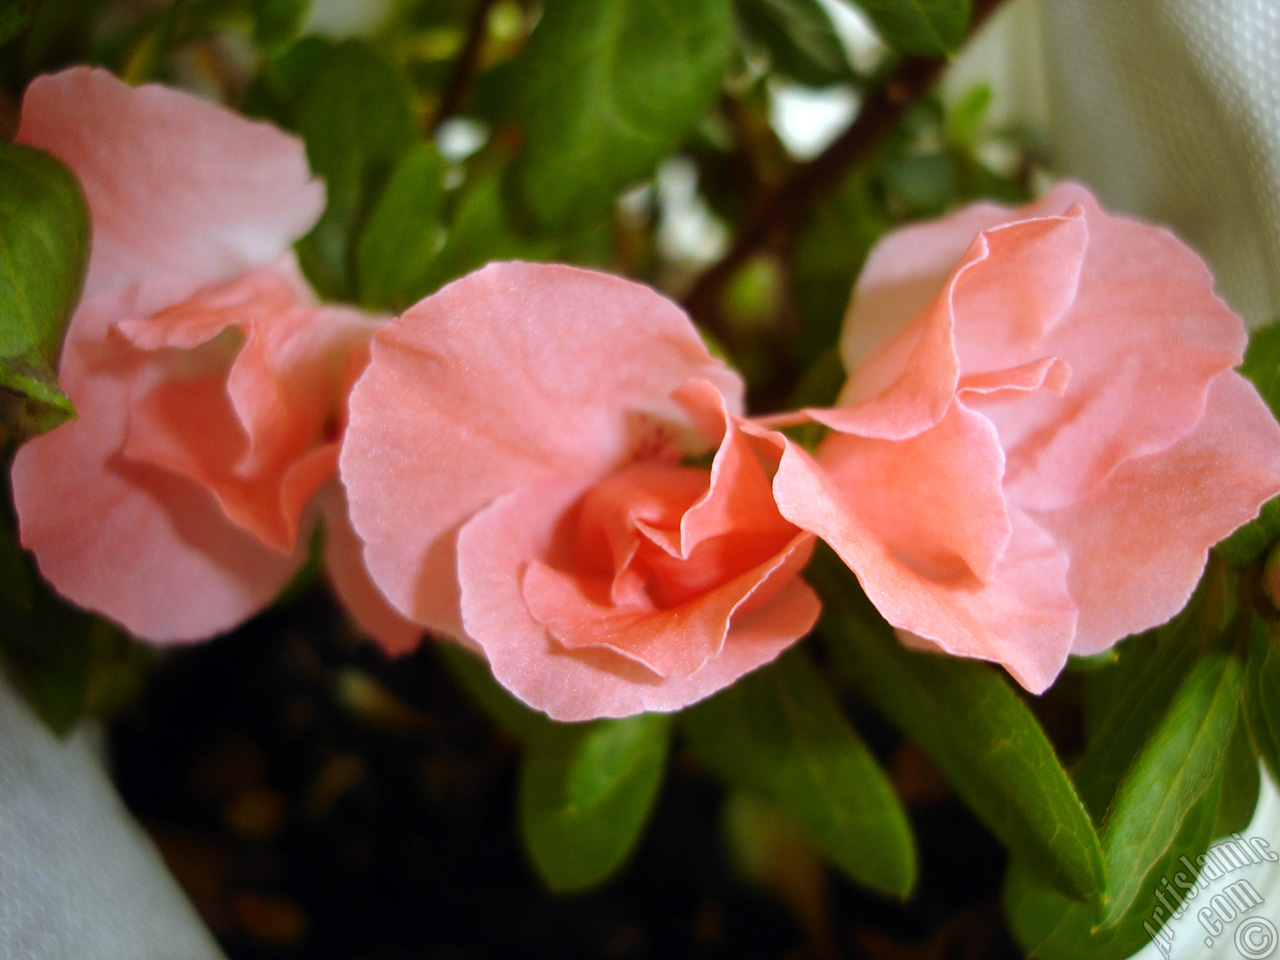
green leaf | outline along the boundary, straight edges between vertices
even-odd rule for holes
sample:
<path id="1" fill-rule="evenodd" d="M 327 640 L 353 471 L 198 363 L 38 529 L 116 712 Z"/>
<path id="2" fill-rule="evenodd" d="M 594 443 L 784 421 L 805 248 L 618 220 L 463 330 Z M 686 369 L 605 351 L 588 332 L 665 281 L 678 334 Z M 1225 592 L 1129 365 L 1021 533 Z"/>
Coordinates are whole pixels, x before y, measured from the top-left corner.
<path id="1" fill-rule="evenodd" d="M 405 79 L 387 60 L 366 44 L 348 40 L 329 51 L 300 100 L 297 113 L 297 128 L 305 140 L 312 169 L 327 182 L 327 206 L 320 220 L 298 246 L 299 257 L 310 278 L 324 297 L 354 300 L 354 242 L 373 194 L 397 160 L 417 142 L 418 134 Z"/>
<path id="2" fill-rule="evenodd" d="M 303 95 L 310 87 L 316 75 L 335 45 L 332 40 L 318 36 L 307 36 L 266 59 L 240 106 L 240 111 L 249 116 L 267 118 L 281 126 L 297 128 L 296 116 L 298 105 Z"/>
<path id="3" fill-rule="evenodd" d="M 1255 616 L 1251 622 L 1250 638 L 1244 690 L 1243 711 L 1249 735 L 1258 755 L 1266 765 L 1273 780 L 1280 782 L 1280 652 L 1277 648 L 1276 627 Z"/>
<path id="4" fill-rule="evenodd" d="M 1163 719 L 1183 680 L 1202 655 L 1219 640 L 1236 610 L 1232 577 L 1221 563 L 1211 562 L 1195 594 L 1182 613 L 1168 624 L 1124 641 L 1117 647 L 1114 667 L 1090 675 L 1086 692 L 1086 709 L 1097 718 L 1090 721 L 1092 733 L 1086 750 L 1074 772 L 1074 780 L 1087 808 L 1100 821 L 1111 807 L 1122 780 Z"/>
<path id="5" fill-rule="evenodd" d="M 989 108 L 993 99 L 993 93 L 989 85 L 979 84 L 969 89 L 952 103 L 947 105 L 944 123 L 944 132 L 948 142 L 969 151 L 974 150 L 979 143 Z"/>
<path id="6" fill-rule="evenodd" d="M 922 154 L 914 154 L 894 159 L 886 164 L 881 174 L 883 182 L 893 201 L 901 205 L 911 218 L 940 215 L 951 203 L 957 194 L 958 176 L 955 162 L 949 153 L 940 150 Z"/>
<path id="7" fill-rule="evenodd" d="M 312 0 L 257 0 L 255 11 L 254 30 L 254 38 L 261 47 L 268 50 L 278 49 L 296 37 L 311 7 Z"/>
<path id="8" fill-rule="evenodd" d="M 826 856 L 852 878 L 884 894 L 904 900 L 914 887 L 917 875 L 916 848 L 906 814 L 879 764 L 844 716 L 837 701 L 809 659 L 799 650 L 792 650 L 773 665 L 757 670 L 707 701 L 684 712 L 684 728 L 696 752 L 726 783 L 752 792 L 776 806 L 805 831 Z"/>
<path id="9" fill-rule="evenodd" d="M 1253 383 L 1276 417 L 1280 417 L 1280 322 L 1275 322 L 1252 332 L 1243 361 L 1239 369 L 1242 374 Z"/>
<path id="10" fill-rule="evenodd" d="M 647 0 L 561 0 L 544 6 L 542 18 L 530 39 L 523 64 L 524 92 L 517 109 L 527 142 L 518 177 L 526 203 L 548 228 L 561 228 L 601 216 L 623 186 L 650 175 L 660 159 L 676 147 L 714 100 L 731 47 L 733 27 L 729 0 Z"/>
<path id="11" fill-rule="evenodd" d="M 139 660 L 139 645 L 133 643 L 115 626 L 65 604 L 31 573 L 28 560 L 20 547 L 7 514 L 0 509 L 0 663 L 29 704 L 54 733 L 63 737 L 86 711 L 111 710 L 123 702 L 119 693 L 141 678 L 145 664 Z"/>
<path id="12" fill-rule="evenodd" d="M 1268 548 L 1280 538 L 1280 496 L 1268 501 L 1263 505 L 1257 518 L 1241 527 L 1214 548 L 1214 552 L 1236 567 L 1248 566 L 1262 559 Z"/>
<path id="13" fill-rule="evenodd" d="M 1224 755 L 1222 772 L 1223 786 L 1213 833 L 1214 838 L 1226 837 L 1245 828 L 1251 822 L 1257 806 L 1261 785 L 1261 773 L 1258 759 L 1249 736 L 1246 723 L 1242 720 L 1237 723 L 1231 740 Z"/>
<path id="14" fill-rule="evenodd" d="M 664 714 L 646 714 L 623 719 L 559 725 L 527 742 L 521 765 L 519 791 L 519 815 L 525 846 L 537 870 L 551 888 L 565 892 L 583 890 L 600 884 L 622 866 L 641 835 L 661 785 L 669 741 L 670 717 Z"/>
<path id="15" fill-rule="evenodd" d="M 0 46 L 18 35 L 30 22 L 42 5 L 44 0 L 0 0 Z"/>
<path id="16" fill-rule="evenodd" d="M 518 235 L 508 223 L 503 204 L 500 181 L 496 176 L 481 182 L 462 200 L 458 210 L 449 226 L 443 246 L 416 288 L 429 293 L 443 285 L 466 274 L 490 261 L 516 258 L 532 260 L 545 260 L 551 255 L 553 248 L 552 240 L 532 241 Z"/>
<path id="17" fill-rule="evenodd" d="M 1216 778 L 1190 812 L 1166 854 L 1148 871 L 1140 893 L 1122 921 L 1108 928 L 1096 927 L 1094 909 L 1070 900 L 1048 887 L 1019 859 L 1012 860 L 1006 874 L 1003 899 L 1011 931 L 1029 956 L 1043 960 L 1127 960 L 1155 938 L 1173 909 L 1177 909 L 1188 884 L 1193 884 L 1199 871 L 1196 861 L 1217 837 L 1216 828 L 1226 787 L 1222 778 Z"/>
<path id="18" fill-rule="evenodd" d="M 826 10 L 818 0 L 738 0 L 737 9 L 741 23 L 748 37 L 768 51 L 773 69 L 800 84 L 813 87 L 825 87 L 854 80 L 853 74 L 843 45 Z"/>
<path id="19" fill-rule="evenodd" d="M 970 17 L 970 0 L 856 0 L 857 5 L 869 16 L 882 38 L 888 45 L 905 54 L 930 57 L 949 56 L 955 53 L 964 37 Z"/>
<path id="20" fill-rule="evenodd" d="M 1229 744 L 1237 720 L 1243 672 L 1238 659 L 1213 652 L 1199 661 L 1180 686 L 1167 713 L 1120 786 L 1101 835 L 1112 888 L 1101 917 L 1102 926 L 1116 924 L 1135 901 L 1145 876 L 1167 849 L 1191 807 L 1204 794 L 1221 766 L 1225 744 Z"/>
<path id="21" fill-rule="evenodd" d="M 1280 322 L 1276 322 L 1252 332 L 1240 372 L 1254 384 L 1274 415 L 1280 417 Z M 1214 549 L 1235 566 L 1247 566 L 1258 560 L 1269 546 L 1280 538 L 1280 498 L 1274 498 L 1262 507 L 1259 517 L 1242 527 Z"/>
<path id="22" fill-rule="evenodd" d="M 17 144 L 0 143 L 0 390 L 20 398 L 24 405 L 18 429 L 34 434 L 74 417 L 74 408 L 57 383 L 56 370 L 64 329 L 79 297 L 87 265 L 90 235 L 89 212 L 77 180 L 61 163 L 47 153 Z"/>
<path id="23" fill-rule="evenodd" d="M 802 225 L 795 247 L 793 278 L 796 302 L 804 321 L 799 333 L 789 345 L 796 362 L 802 366 L 811 364 L 838 341 L 854 283 L 870 249 L 889 226 L 872 197 L 866 172 L 856 171 L 831 195 L 811 210 Z"/>
<path id="24" fill-rule="evenodd" d="M 399 312 L 432 290 L 424 282 L 441 241 L 445 162 L 433 147 L 420 143 L 401 158 L 371 213 L 359 240 L 356 265 L 360 302 L 366 307 Z"/>
<path id="25" fill-rule="evenodd" d="M 822 594 L 827 615 L 822 632 L 838 665 L 867 698 L 897 726 L 927 752 L 973 812 L 1015 854 L 1027 858 L 1055 888 L 1080 901 L 1100 902 L 1106 885 L 1100 842 L 1091 821 L 1039 723 L 1002 676 L 978 661 L 914 653 L 904 647 L 866 599 L 838 558 L 823 548 L 807 573 Z"/>
<path id="26" fill-rule="evenodd" d="M 1202 794 L 1190 804 L 1180 824 L 1168 831 L 1157 845 L 1165 849 L 1146 867 L 1127 908 L 1104 927 L 1091 907 L 1073 902 L 1046 887 L 1021 861 L 1014 860 L 1006 877 L 1004 898 L 1011 929 L 1029 955 L 1047 960 L 1124 960 L 1152 940 L 1195 881 L 1205 853 L 1213 841 L 1243 827 L 1251 817 L 1258 793 L 1257 762 L 1240 735 L 1242 731 L 1237 724 L 1236 732 L 1214 746 L 1217 756 Z M 1202 663 L 1178 696 L 1168 718 L 1185 731 L 1194 731 L 1196 688 L 1233 669 L 1238 677 L 1239 665 L 1230 666 L 1230 658 L 1216 653 Z M 1221 732 L 1224 721 L 1233 711 L 1224 698 L 1205 718 L 1209 737 Z M 1111 859 L 1127 838 L 1109 821 L 1102 837 Z M 1159 793 L 1163 783 L 1147 781 L 1151 797 Z M 1169 785 L 1174 792 L 1184 785 L 1175 776 Z M 1144 779 L 1152 770 L 1140 774 L 1136 763 L 1133 776 Z"/>

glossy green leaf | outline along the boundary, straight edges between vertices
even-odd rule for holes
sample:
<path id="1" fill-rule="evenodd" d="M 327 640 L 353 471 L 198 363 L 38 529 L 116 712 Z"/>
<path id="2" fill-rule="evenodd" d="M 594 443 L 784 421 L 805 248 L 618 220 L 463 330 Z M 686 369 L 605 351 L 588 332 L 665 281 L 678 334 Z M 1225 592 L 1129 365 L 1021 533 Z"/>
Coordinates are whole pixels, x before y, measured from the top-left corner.
<path id="1" fill-rule="evenodd" d="M 587 889 L 604 881 L 623 865 L 642 833 L 661 786 L 669 741 L 670 717 L 664 714 L 646 714 L 618 720 L 601 720 L 583 724 L 554 725 L 547 733 L 528 739 L 522 759 L 519 789 L 519 816 L 525 847 L 539 873 L 552 889 L 565 892 Z"/>
<path id="2" fill-rule="evenodd" d="M 1177 691 L 1167 713 L 1121 783 L 1101 834 L 1112 889 L 1100 919 L 1103 926 L 1116 924 L 1134 902 L 1152 865 L 1162 857 L 1186 816 L 1217 774 L 1237 720 L 1243 671 L 1238 659 L 1216 653 L 1205 656 L 1194 666 Z"/>
<path id="3" fill-rule="evenodd" d="M 606 212 L 618 191 L 632 181 L 651 175 L 657 163 L 680 142 L 715 99 L 731 46 L 733 28 L 729 0 L 647 0 L 560 0 L 544 7 L 541 21 L 533 32 L 522 67 L 524 83 L 517 113 L 527 140 L 519 177 L 525 201 L 543 224 L 554 229 L 594 219 Z"/>
<path id="4" fill-rule="evenodd" d="M 1258 755 L 1266 765 L 1273 780 L 1280 783 L 1280 652 L 1275 625 L 1267 623 L 1255 616 L 1252 620 L 1244 691 L 1243 712 L 1250 738 Z"/>
<path id="5" fill-rule="evenodd" d="M 1171 623 L 1126 640 L 1114 649 L 1116 658 L 1113 667 L 1090 675 L 1086 690 L 1086 714 L 1097 716 L 1090 721 L 1091 735 L 1085 752 L 1072 774 L 1086 807 L 1099 822 L 1110 809 L 1121 781 L 1164 717 L 1178 689 L 1193 666 L 1219 640 L 1235 611 L 1233 578 L 1222 563 L 1211 563 L 1188 606 Z"/>
<path id="6" fill-rule="evenodd" d="M 259 45 L 269 50 L 279 48 L 296 37 L 312 5 L 312 0 L 257 0 L 254 13 L 254 37 Z"/>
<path id="7" fill-rule="evenodd" d="M 136 679 L 139 675 L 129 642 L 116 627 L 64 603 L 33 575 L 7 515 L 0 510 L 0 660 L 11 680 L 45 723 L 59 736 L 65 735 L 86 710 L 96 705 L 114 705 L 108 688 L 113 678 L 131 672 Z"/>
<path id="8" fill-rule="evenodd" d="M 327 203 L 323 216 L 298 246 L 299 260 L 321 294 L 334 299 L 354 299 L 354 241 L 376 190 L 396 162 L 418 139 L 417 125 L 410 104 L 408 86 L 401 74 L 383 57 L 367 45 L 350 40 L 328 51 L 298 103 L 296 124 L 306 143 L 312 170 L 326 181 Z"/>
<path id="9" fill-rule="evenodd" d="M 1240 372 L 1253 383 L 1274 414 L 1280 417 L 1280 321 L 1252 332 Z M 1280 498 L 1275 498 L 1264 505 L 1258 518 L 1242 527 L 1214 549 L 1235 566 L 1246 566 L 1259 560 L 1267 548 L 1280 538 Z"/>
<path id="10" fill-rule="evenodd" d="M 803 85 L 814 87 L 824 87 L 851 81 L 853 76 L 844 47 L 826 10 L 818 0 L 738 0 L 737 11 L 747 36 L 768 51 L 773 70 Z"/>
<path id="11" fill-rule="evenodd" d="M 750 791 L 773 804 L 804 830 L 829 859 L 852 878 L 880 892 L 901 899 L 911 894 L 917 875 L 916 849 L 907 817 L 889 781 L 873 755 L 847 721 L 834 696 L 803 651 L 792 650 L 773 665 L 755 671 L 714 697 L 684 712 L 684 728 L 696 752 L 727 784 Z"/>
<path id="12" fill-rule="evenodd" d="M 1132 905 L 1122 921 L 1105 928 L 1097 926 L 1093 908 L 1070 900 L 1045 885 L 1023 860 L 1012 860 L 1005 878 L 1003 901 L 1011 932 L 1029 956 L 1041 960 L 1127 960 L 1156 937 L 1173 910 L 1177 910 L 1188 885 L 1194 885 L 1199 870 L 1195 859 L 1203 854 L 1220 834 L 1216 832 L 1225 787 L 1223 779 L 1218 776 L 1188 814 L 1182 826 L 1163 857 L 1150 869 Z"/>
<path id="13" fill-rule="evenodd" d="M 517 258 L 531 260 L 546 260 L 552 255 L 553 243 L 547 240 L 531 241 L 517 234 L 508 222 L 504 208 L 500 181 L 494 177 L 478 184 L 462 201 L 448 228 L 444 244 L 422 279 L 419 288 L 428 293 L 490 261 Z"/>
<path id="14" fill-rule="evenodd" d="M 1280 417 L 1280 322 L 1274 322 L 1251 333 L 1244 358 L 1239 371 L 1253 383 L 1276 416 Z"/>
<path id="15" fill-rule="evenodd" d="M 897 726 L 927 752 L 969 807 L 1014 854 L 1024 856 L 1057 890 L 1082 901 L 1101 902 L 1106 886 L 1100 843 L 1092 823 L 1038 721 L 1000 673 L 978 661 L 914 653 L 904 647 L 866 599 L 852 577 L 835 556 L 823 548 L 807 573 L 822 594 L 827 615 L 822 632 L 836 661 L 865 696 Z"/>
<path id="16" fill-rule="evenodd" d="M 1237 723 L 1223 759 L 1222 777 L 1223 786 L 1213 833 L 1214 838 L 1226 837 L 1245 828 L 1252 821 L 1257 805 L 1261 787 L 1261 773 L 1259 763 L 1245 723 L 1242 718 Z"/>
<path id="17" fill-rule="evenodd" d="M 399 312 L 430 292 L 428 272 L 440 245 L 442 232 L 441 217 L 444 195 L 445 161 L 433 147 L 420 143 L 401 158 L 374 207 L 360 237 L 356 265 L 360 302 L 368 308 Z"/>
<path id="18" fill-rule="evenodd" d="M 1219 748 L 1219 760 L 1201 796 L 1192 803 L 1177 830 L 1164 836 L 1165 850 L 1146 870 L 1126 911 L 1103 927 L 1093 908 L 1069 900 L 1049 888 L 1022 861 L 1014 860 L 1006 876 L 1004 899 L 1011 930 L 1030 956 L 1051 960 L 1125 960 L 1152 940 L 1189 889 L 1194 890 L 1201 859 L 1214 841 L 1246 826 L 1256 804 L 1259 783 L 1257 762 L 1242 737 L 1239 724 L 1224 750 Z M 1109 846 L 1119 840 L 1104 830 L 1104 843 Z M 1224 658 L 1217 654 L 1218 664 L 1207 668 L 1216 672 Z"/>
<path id="19" fill-rule="evenodd" d="M 0 390 L 18 398 L 24 406 L 19 415 L 19 432 L 30 433 L 50 428 L 74 416 L 72 404 L 58 386 L 56 371 L 64 328 L 78 300 L 87 265 L 90 231 L 88 208 L 78 183 L 70 172 L 51 155 L 19 144 L 0 143 Z"/>
<path id="20" fill-rule="evenodd" d="M 16 37 L 30 22 L 42 5 L 43 0 L 0 0 L 0 45 Z"/>
<path id="21" fill-rule="evenodd" d="M 970 0 L 856 0 L 857 4 L 870 18 L 884 41 L 899 52 L 920 56 L 949 56 L 955 53 L 965 35 L 970 15 Z"/>

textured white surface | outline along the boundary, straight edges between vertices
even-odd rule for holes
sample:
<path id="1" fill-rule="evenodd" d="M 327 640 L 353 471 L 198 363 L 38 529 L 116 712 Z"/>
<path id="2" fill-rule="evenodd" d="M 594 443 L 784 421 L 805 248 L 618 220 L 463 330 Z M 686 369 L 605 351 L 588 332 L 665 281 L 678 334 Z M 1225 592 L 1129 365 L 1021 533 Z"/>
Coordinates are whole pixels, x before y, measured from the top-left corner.
<path id="1" fill-rule="evenodd" d="M 219 960 L 223 956 L 170 876 L 150 841 L 129 816 L 103 769 L 94 742 L 95 730 L 82 726 L 65 741 L 59 741 L 37 720 L 0 672 L 0 957 L 4 960 Z"/>
<path id="2" fill-rule="evenodd" d="M 1028 120 L 1047 132 L 1057 174 L 1081 179 L 1110 207 L 1170 226 L 1209 261 L 1223 296 L 1253 327 L 1280 318 L 1280 0 L 1016 0 L 1001 11 L 974 49 L 961 58 L 948 81 L 953 94 L 982 79 L 996 87 L 998 118 Z"/>
<path id="3" fill-rule="evenodd" d="M 1196 885 L 1193 895 L 1184 902 L 1185 912 L 1166 926 L 1157 941 L 1152 941 L 1130 960 L 1239 960 L 1243 957 L 1258 960 L 1280 954 L 1276 924 L 1280 924 L 1280 863 L 1265 861 L 1229 869 L 1242 858 L 1226 862 L 1229 870 L 1203 887 Z M 1266 847 L 1254 847 L 1259 858 L 1265 850 L 1280 854 L 1280 795 L 1264 771 L 1261 795 L 1253 820 L 1239 835 L 1246 842 L 1255 838 L 1266 842 Z M 1244 881 L 1248 888 L 1238 888 L 1234 897 L 1227 888 Z M 1160 905 L 1153 901 L 1149 907 L 1153 911 Z M 1237 911 L 1257 899 L 1256 905 Z"/>
<path id="4" fill-rule="evenodd" d="M 1110 202 L 1171 225 L 1209 259 L 1225 296 L 1253 325 L 1280 317 L 1280 4 L 1275 0 L 1053 0 L 1042 5 L 1047 42 L 1052 139 L 1064 170 L 1091 182 Z"/>

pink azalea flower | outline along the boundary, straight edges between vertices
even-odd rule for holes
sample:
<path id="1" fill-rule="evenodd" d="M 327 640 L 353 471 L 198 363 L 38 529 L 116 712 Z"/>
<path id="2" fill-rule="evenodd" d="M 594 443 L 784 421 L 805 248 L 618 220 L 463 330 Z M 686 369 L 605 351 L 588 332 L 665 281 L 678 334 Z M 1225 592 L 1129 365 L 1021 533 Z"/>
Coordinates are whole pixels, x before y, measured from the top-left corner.
<path id="1" fill-rule="evenodd" d="M 836 409 L 805 412 L 832 430 L 812 457 L 791 444 L 782 457 L 774 487 L 783 516 L 828 541 L 855 573 L 878 610 L 913 643 L 1001 663 L 1029 691 L 1041 692 L 1052 683 L 1070 654 L 1097 654 L 1132 633 L 1164 623 L 1184 605 L 1200 577 L 1210 547 L 1253 516 L 1280 488 L 1280 429 L 1252 386 L 1234 371 L 1247 341 L 1242 322 L 1212 293 L 1212 279 L 1201 260 L 1167 231 L 1104 212 L 1084 188 L 1066 183 L 1024 210 L 977 204 L 943 220 L 898 230 L 874 248 L 855 291 L 840 348 L 849 377 Z"/>
<path id="2" fill-rule="evenodd" d="M 92 217 L 92 247 L 84 293 L 67 331 L 58 379 L 77 406 L 78 419 L 25 444 L 14 461 L 12 482 L 22 539 L 47 579 L 68 599 L 115 619 L 141 637 L 158 642 L 199 640 L 233 627 L 270 603 L 305 560 L 309 526 L 318 510 L 329 518 L 328 565 L 337 588 L 366 629 L 393 646 L 406 646 L 418 632 L 389 611 L 365 576 L 335 477 L 345 393 L 367 356 L 367 341 L 379 322 L 354 310 L 317 305 L 289 248 L 320 216 L 324 187 L 311 177 L 299 140 L 180 92 L 153 85 L 132 89 L 104 71 L 75 68 L 33 81 L 25 95 L 17 141 L 52 152 L 75 173 L 86 193 Z"/>
<path id="3" fill-rule="evenodd" d="M 748 436 L 739 417 L 743 387 L 738 376 L 709 354 L 683 311 L 647 288 L 622 279 L 566 266 L 507 263 L 491 265 L 446 287 L 379 331 L 373 341 L 371 362 L 353 391 L 341 470 L 373 579 L 401 614 L 481 651 L 499 682 L 527 703 L 561 721 L 674 710 L 710 694 L 771 659 L 810 629 L 819 611 L 816 596 L 798 576 L 813 539 L 779 516 L 769 485 L 778 441 Z M 712 467 L 682 465 L 683 457 L 716 448 Z"/>

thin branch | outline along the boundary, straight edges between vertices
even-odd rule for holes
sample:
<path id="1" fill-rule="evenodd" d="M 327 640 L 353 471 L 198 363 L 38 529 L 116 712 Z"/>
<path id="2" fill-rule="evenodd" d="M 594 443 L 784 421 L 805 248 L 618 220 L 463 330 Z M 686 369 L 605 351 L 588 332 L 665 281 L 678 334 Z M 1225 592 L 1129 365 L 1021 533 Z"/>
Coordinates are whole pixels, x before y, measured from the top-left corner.
<path id="1" fill-rule="evenodd" d="M 799 167 L 771 193 L 767 200 L 743 223 L 727 253 L 696 279 L 682 300 L 685 307 L 694 318 L 715 330 L 718 326 L 718 301 L 726 284 L 747 260 L 773 243 L 787 243 L 808 214 L 815 199 L 837 185 L 845 172 L 866 156 L 918 98 L 931 87 L 947 64 L 943 59 L 911 57 L 903 59 L 891 76 L 870 94 L 853 122 L 823 153 Z M 975 0 L 967 35 L 971 35 L 999 5 L 1002 0 Z"/>
<path id="2" fill-rule="evenodd" d="M 445 121 L 460 111 L 469 98 L 474 80 L 480 66 L 487 29 L 489 13 L 497 0 L 476 0 L 467 28 L 467 33 L 444 90 L 438 108 L 427 129 L 428 135 L 434 135 Z"/>

